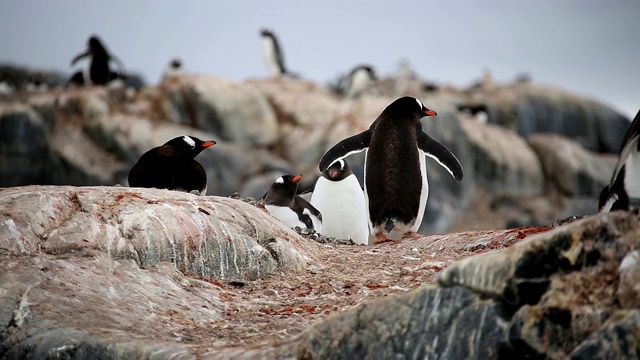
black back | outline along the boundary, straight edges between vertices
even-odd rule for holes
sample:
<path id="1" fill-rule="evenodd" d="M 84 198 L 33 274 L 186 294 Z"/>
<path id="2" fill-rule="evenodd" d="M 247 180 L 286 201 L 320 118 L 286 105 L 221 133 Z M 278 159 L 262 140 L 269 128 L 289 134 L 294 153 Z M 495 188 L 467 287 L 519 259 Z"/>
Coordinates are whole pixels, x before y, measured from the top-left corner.
<path id="1" fill-rule="evenodd" d="M 111 73 L 109 66 L 110 55 L 97 37 L 93 36 L 89 39 L 88 47 L 92 57 L 89 72 L 91 80 L 94 84 L 103 85 L 110 81 Z"/>
<path id="2" fill-rule="evenodd" d="M 374 227 L 385 224 L 388 218 L 393 218 L 405 223 L 409 222 L 416 218 L 419 210 L 422 181 L 417 143 L 417 134 L 421 119 L 424 114 L 424 107 L 411 97 L 403 97 L 390 104 L 377 119 L 374 124 L 375 128 L 372 135 L 366 161 L 366 187 L 369 199 L 369 209 L 370 217 Z"/>
<path id="3" fill-rule="evenodd" d="M 188 191 L 196 190 L 203 192 L 207 184 L 207 177 L 204 168 L 193 158 L 204 149 L 215 144 L 214 140 L 205 142 L 197 138 L 188 136 L 182 136 L 173 139 L 161 146 L 152 149 L 143 154 L 138 161 L 131 169 L 128 176 L 129 187 L 141 187 Z M 184 140 L 188 137 L 193 143 Z"/>

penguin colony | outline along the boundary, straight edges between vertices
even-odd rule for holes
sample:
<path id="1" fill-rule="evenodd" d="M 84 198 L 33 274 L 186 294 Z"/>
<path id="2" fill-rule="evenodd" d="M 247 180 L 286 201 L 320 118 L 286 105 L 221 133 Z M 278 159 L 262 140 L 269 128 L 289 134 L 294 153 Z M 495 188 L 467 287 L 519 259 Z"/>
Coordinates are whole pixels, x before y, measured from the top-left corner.
<path id="1" fill-rule="evenodd" d="M 320 175 L 308 202 L 298 194 L 298 184 L 303 175 L 283 175 L 278 177 L 262 197 L 267 211 L 287 226 L 313 230 L 326 236 L 351 240 L 357 244 L 368 244 L 371 234 L 374 243 L 389 241 L 387 235 L 393 232 L 401 234 L 403 238 L 415 238 L 425 212 L 429 191 L 425 157 L 431 157 L 459 183 L 463 177 L 463 169 L 454 154 L 423 131 L 421 119 L 438 115 L 434 111 L 426 108 L 420 100 L 412 97 L 402 97 L 389 104 L 366 131 L 342 140 L 326 151 L 319 163 Z M 131 187 L 150 187 L 190 192 L 197 195 L 206 195 L 207 176 L 203 166 L 194 159 L 203 150 L 216 144 L 214 140 L 205 141 L 184 134 L 144 153 L 129 172 L 128 181 Z M 625 210 L 640 202 L 640 113 L 639 111 L 624 138 L 610 183 L 601 192 L 598 207 L 600 212 Z M 95 35 L 88 40 L 87 50 L 73 58 L 71 65 L 84 58 L 88 58 L 87 69 L 75 73 L 69 82 L 78 85 L 104 85 L 114 80 L 127 78 L 122 63 L 110 53 Z M 350 73 L 339 80 L 335 90 L 347 98 L 354 98 L 368 90 L 376 81 L 375 71 L 370 65 L 358 65 Z M 282 49 L 275 34 L 266 28 L 259 32 L 263 59 L 270 74 L 275 77 L 293 76 L 285 67 Z M 355 176 L 346 160 L 347 156 L 365 151 L 364 190 Z M 182 73 L 182 63 L 176 58 L 170 64 L 164 78 L 176 77 Z M 110 70 L 110 62 L 115 62 L 119 68 L 118 72 Z"/>

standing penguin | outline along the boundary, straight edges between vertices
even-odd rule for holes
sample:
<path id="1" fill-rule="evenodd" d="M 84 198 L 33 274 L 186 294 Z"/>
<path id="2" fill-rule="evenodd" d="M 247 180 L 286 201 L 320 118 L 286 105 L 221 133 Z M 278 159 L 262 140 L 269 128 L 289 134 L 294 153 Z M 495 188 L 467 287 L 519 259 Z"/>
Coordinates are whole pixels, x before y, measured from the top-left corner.
<path id="1" fill-rule="evenodd" d="M 277 179 L 262 197 L 268 212 L 287 226 L 293 228 L 297 226 L 301 228 L 312 229 L 319 233 L 322 232 L 322 216 L 320 212 L 307 201 L 296 194 L 298 186 L 298 182 L 302 179 L 302 175 L 283 175 Z"/>
<path id="2" fill-rule="evenodd" d="M 369 227 L 372 235 L 376 237 L 375 243 L 388 241 L 383 231 L 389 232 L 393 230 L 403 233 L 405 237 L 416 237 L 426 206 L 428 195 L 428 185 L 425 155 L 434 159 L 442 166 L 459 182 L 463 176 L 463 170 L 458 160 L 447 148 L 424 133 L 420 120 L 424 116 L 436 116 L 435 112 L 426 108 L 419 99 L 411 97 L 402 97 L 389 105 L 366 131 L 343 140 L 324 153 L 318 166 L 322 172 L 330 167 L 334 162 L 354 153 L 367 150 L 365 157 L 365 196 L 369 218 Z"/>
<path id="3" fill-rule="evenodd" d="M 266 29 L 262 29 L 260 33 L 261 39 L 261 49 L 262 55 L 268 70 L 272 76 L 276 77 L 288 74 L 284 64 L 284 56 L 277 38 L 274 33 Z"/>
<path id="4" fill-rule="evenodd" d="M 72 78 L 72 82 L 76 83 L 80 80 L 82 84 L 88 85 L 92 84 L 99 85 L 105 85 L 110 81 L 120 76 L 124 76 L 123 66 L 119 59 L 114 56 L 109 54 L 107 50 L 96 36 L 91 36 L 88 42 L 87 49 L 86 51 L 78 55 L 72 60 L 71 65 L 73 66 L 76 62 L 85 57 L 89 57 L 89 63 L 88 70 L 84 75 L 76 73 Z M 116 61 L 120 71 L 118 72 L 111 72 L 109 65 L 109 61 Z"/>
<path id="5" fill-rule="evenodd" d="M 374 84 L 377 78 L 373 67 L 366 65 L 360 65 L 353 68 L 349 74 L 343 79 L 343 83 L 341 85 L 341 91 L 345 98 L 354 98 L 358 96 Z"/>
<path id="6" fill-rule="evenodd" d="M 179 136 L 158 147 L 153 148 L 142 155 L 138 161 L 130 170 L 128 176 L 129 187 L 139 187 L 175 190 L 190 192 L 196 190 L 201 195 L 205 195 L 207 187 L 207 177 L 204 168 L 194 158 L 204 149 L 216 144 L 214 140 L 204 141 L 192 136 Z"/>
<path id="7" fill-rule="evenodd" d="M 640 204 L 640 110 L 635 117 L 624 137 L 618 159 L 609 185 L 605 186 L 601 192 L 599 200 L 599 213 L 617 210 L 628 210 L 630 205 Z"/>
<path id="8" fill-rule="evenodd" d="M 322 227 L 323 235 L 340 239 L 350 239 L 357 244 L 368 244 L 368 237 L 369 233 L 367 215 L 364 194 L 360 184 L 346 161 L 341 159 L 332 164 L 318 179 L 311 197 L 310 203 L 320 211 L 323 215 Z"/>

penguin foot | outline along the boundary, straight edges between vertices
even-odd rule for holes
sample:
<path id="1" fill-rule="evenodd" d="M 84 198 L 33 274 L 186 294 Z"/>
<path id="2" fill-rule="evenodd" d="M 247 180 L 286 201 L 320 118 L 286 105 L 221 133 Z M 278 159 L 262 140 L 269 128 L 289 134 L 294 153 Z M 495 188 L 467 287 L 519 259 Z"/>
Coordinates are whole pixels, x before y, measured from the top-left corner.
<path id="1" fill-rule="evenodd" d="M 377 244 L 387 242 L 394 241 L 393 239 L 389 239 L 386 235 L 382 233 L 379 233 L 375 235 L 375 239 L 373 242 L 373 244 Z"/>
<path id="2" fill-rule="evenodd" d="M 402 239 L 417 239 L 421 237 L 422 237 L 422 235 L 416 232 L 408 232 L 403 235 Z"/>

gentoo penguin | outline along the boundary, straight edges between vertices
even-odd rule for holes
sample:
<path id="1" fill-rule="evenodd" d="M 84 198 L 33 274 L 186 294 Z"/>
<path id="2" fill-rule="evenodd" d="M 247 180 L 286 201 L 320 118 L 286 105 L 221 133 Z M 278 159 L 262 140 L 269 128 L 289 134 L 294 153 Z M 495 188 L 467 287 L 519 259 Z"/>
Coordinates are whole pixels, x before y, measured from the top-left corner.
<path id="1" fill-rule="evenodd" d="M 358 96 L 374 84 L 377 78 L 373 67 L 366 65 L 360 65 L 353 68 L 349 74 L 343 80 L 341 87 L 345 98 L 353 98 Z"/>
<path id="2" fill-rule="evenodd" d="M 163 75 L 163 81 L 166 80 L 177 77 L 183 74 L 184 72 L 183 68 L 182 63 L 179 59 L 173 59 L 170 63 L 168 67 L 165 71 Z"/>
<path id="3" fill-rule="evenodd" d="M 120 69 L 120 74 L 124 74 L 122 63 L 115 56 L 111 55 L 96 36 L 91 36 L 88 42 L 88 46 L 86 51 L 76 56 L 71 62 L 71 66 L 84 57 L 89 57 L 89 64 L 88 71 L 82 77 L 82 84 L 88 84 L 105 85 L 111 80 L 113 80 L 116 73 L 112 72 L 109 67 L 109 62 L 113 61 L 117 62 Z M 71 81 L 78 83 L 79 76 L 75 73 Z"/>
<path id="4" fill-rule="evenodd" d="M 262 29 L 260 33 L 261 39 L 261 49 L 262 55 L 268 70 L 272 76 L 276 77 L 288 74 L 284 64 L 284 58 L 282 50 L 274 33 L 266 29 Z"/>
<path id="5" fill-rule="evenodd" d="M 434 159 L 442 166 L 459 182 L 463 176 L 463 170 L 457 158 L 444 146 L 423 132 L 420 120 L 423 116 L 436 116 L 436 112 L 428 109 L 418 99 L 411 97 L 403 97 L 396 100 L 384 109 L 368 130 L 343 140 L 331 148 L 322 156 L 319 166 L 321 171 L 328 169 L 334 162 L 354 153 L 367 150 L 365 157 L 365 197 L 371 234 L 375 236 L 376 243 L 388 240 L 383 231 L 389 232 L 393 230 L 403 233 L 405 237 L 415 237 L 423 217 L 428 197 L 428 186 L 425 155 Z"/>
<path id="6" fill-rule="evenodd" d="M 277 179 L 262 197 L 268 212 L 287 226 L 293 228 L 297 226 L 301 228 L 312 229 L 319 233 L 322 231 L 322 216 L 320 212 L 307 201 L 296 194 L 298 186 L 298 182 L 302 179 L 302 175 L 283 175 Z"/>
<path id="7" fill-rule="evenodd" d="M 605 186 L 600 194 L 599 205 L 599 212 L 607 212 L 615 210 L 628 210 L 630 205 L 636 205 L 640 204 L 640 110 L 635 117 L 624 137 L 618 159 L 609 185 Z"/>
<path id="8" fill-rule="evenodd" d="M 340 159 L 332 164 L 329 168 L 324 171 L 317 181 L 311 197 L 310 203 L 323 214 L 322 227 L 323 235 L 340 239 L 350 239 L 357 244 L 368 244 L 369 231 L 364 194 L 362 189 L 346 160 Z"/>
<path id="9" fill-rule="evenodd" d="M 152 149 L 143 154 L 135 165 L 129 170 L 128 181 L 130 187 L 140 187 L 176 190 L 189 192 L 196 190 L 202 195 L 206 195 L 207 183 L 207 177 L 204 168 L 194 158 L 204 149 L 216 144 L 214 140 L 203 141 L 195 137 L 185 135 L 173 139 L 158 147 Z"/>

